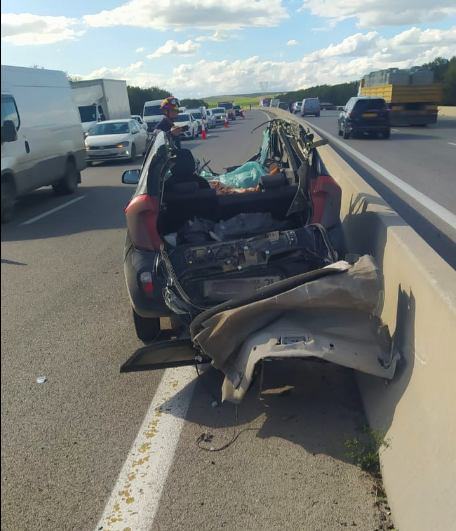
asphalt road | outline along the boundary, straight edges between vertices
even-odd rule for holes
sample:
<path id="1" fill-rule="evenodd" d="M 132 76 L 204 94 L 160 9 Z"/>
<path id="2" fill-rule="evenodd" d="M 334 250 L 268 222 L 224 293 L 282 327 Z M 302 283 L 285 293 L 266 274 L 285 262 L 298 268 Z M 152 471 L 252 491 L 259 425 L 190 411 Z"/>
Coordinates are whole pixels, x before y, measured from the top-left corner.
<path id="1" fill-rule="evenodd" d="M 332 531 L 348 528 L 369 531 L 380 529 L 382 518 L 376 505 L 372 481 L 345 457 L 344 441 L 358 437 L 364 417 L 352 372 L 338 367 L 300 362 L 266 365 L 262 390 L 259 379 L 238 410 L 228 404 L 212 407 L 220 395 L 221 375 L 210 368 L 199 378 L 182 372 L 161 392 L 162 371 L 121 375 L 118 368 L 141 345 L 134 332 L 123 276 L 122 261 L 125 227 L 123 208 L 133 191 L 120 183 L 121 174 L 129 165 L 110 163 L 89 168 L 83 172 L 83 184 L 74 198 L 56 198 L 45 188 L 20 201 L 17 219 L 2 228 L 1 290 L 2 294 L 2 437 L 2 531 L 94 531 L 191 530 Z M 207 139 L 183 143 L 198 157 L 210 160 L 214 170 L 246 161 L 261 145 L 261 132 L 250 133 L 266 116 L 254 111 L 228 128 L 211 131 Z M 136 497 L 131 496 L 137 473 L 127 473 L 128 483 L 122 487 L 124 464 L 132 454 L 133 466 L 147 465 L 141 477 L 146 478 Z M 146 444 L 135 445 L 146 415 Z M 234 442 L 222 451 L 205 451 L 222 447 L 234 437 Z M 45 383 L 36 383 L 39 376 L 48 378 Z M 197 439 L 205 432 L 204 441 L 197 445 Z M 41 216 L 65 204 L 59 211 Z"/>
<path id="2" fill-rule="evenodd" d="M 386 140 L 378 138 L 361 137 L 345 140 L 338 136 L 338 111 L 322 111 L 320 117 L 304 117 L 308 123 L 320 128 L 322 136 L 329 132 L 340 144 L 329 137 L 329 143 L 341 157 L 345 159 L 415 230 L 432 247 L 453 267 L 456 268 L 456 226 L 450 226 L 441 219 L 438 212 L 429 210 L 404 191 L 393 185 L 380 173 L 351 153 L 346 151 L 346 147 L 352 148 L 418 191 L 454 215 L 456 214 L 456 118 L 439 117 L 437 124 L 424 127 L 393 127 L 390 139 Z"/>

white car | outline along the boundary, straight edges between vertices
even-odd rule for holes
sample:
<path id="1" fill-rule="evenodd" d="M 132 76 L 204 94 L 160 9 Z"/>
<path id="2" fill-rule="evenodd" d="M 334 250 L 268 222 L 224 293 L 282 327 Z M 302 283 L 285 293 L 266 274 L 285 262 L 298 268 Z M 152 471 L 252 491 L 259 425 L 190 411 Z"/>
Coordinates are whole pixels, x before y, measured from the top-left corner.
<path id="1" fill-rule="evenodd" d="M 190 113 L 179 113 L 178 118 L 177 116 L 176 124 L 183 129 L 181 134 L 181 138 L 188 138 L 193 139 L 199 135 L 198 123 Z"/>
<path id="2" fill-rule="evenodd" d="M 301 101 L 295 102 L 293 105 L 293 112 L 294 114 L 299 113 L 301 112 L 302 100 Z"/>
<path id="3" fill-rule="evenodd" d="M 191 114 L 193 117 L 198 123 L 198 132 L 201 133 L 202 131 L 202 124 L 204 117 L 200 109 L 189 109 L 186 112 L 187 114 Z"/>
<path id="4" fill-rule="evenodd" d="M 215 128 L 216 126 L 216 117 L 212 109 L 207 109 L 206 112 L 207 127 L 208 129 Z"/>
<path id="5" fill-rule="evenodd" d="M 125 119 L 123 120 L 114 120 L 102 122 L 89 131 L 85 141 L 86 149 L 86 155 L 88 164 L 98 161 L 104 162 L 110 160 L 127 159 L 133 162 L 139 154 L 143 154 L 147 151 L 148 133 L 134 119 Z"/>
<path id="6" fill-rule="evenodd" d="M 131 118 L 137 121 L 144 130 L 146 131 L 148 130 L 147 125 L 143 119 L 141 115 L 132 115 Z"/>

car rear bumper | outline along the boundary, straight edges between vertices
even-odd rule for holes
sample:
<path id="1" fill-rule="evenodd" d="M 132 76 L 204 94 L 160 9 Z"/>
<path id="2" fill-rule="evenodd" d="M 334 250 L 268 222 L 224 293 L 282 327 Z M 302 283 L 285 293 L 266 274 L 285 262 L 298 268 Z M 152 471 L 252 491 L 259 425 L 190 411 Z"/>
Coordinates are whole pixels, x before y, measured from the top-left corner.
<path id="1" fill-rule="evenodd" d="M 166 286 L 166 279 L 160 274 L 159 261 L 159 255 L 155 252 L 150 252 L 140 251 L 131 247 L 126 254 L 124 262 L 124 271 L 127 288 L 131 303 L 133 308 L 138 315 L 144 318 L 168 317 L 173 315 L 165 303 L 163 297 L 163 291 Z M 140 275 L 145 272 L 150 272 L 152 276 L 153 289 L 147 293 L 142 287 L 140 281 Z"/>
<path id="2" fill-rule="evenodd" d="M 370 132 L 386 132 L 391 129 L 389 124 L 378 124 L 376 125 L 372 124 L 368 125 L 360 124 L 347 124 L 347 129 L 348 127 L 349 132 L 369 133 Z"/>
<path id="3" fill-rule="evenodd" d="M 119 149 L 101 150 L 92 150 L 86 151 L 86 160 L 92 162 L 101 161 L 106 161 L 120 159 L 130 159 L 131 155 L 130 147 L 126 148 Z"/>

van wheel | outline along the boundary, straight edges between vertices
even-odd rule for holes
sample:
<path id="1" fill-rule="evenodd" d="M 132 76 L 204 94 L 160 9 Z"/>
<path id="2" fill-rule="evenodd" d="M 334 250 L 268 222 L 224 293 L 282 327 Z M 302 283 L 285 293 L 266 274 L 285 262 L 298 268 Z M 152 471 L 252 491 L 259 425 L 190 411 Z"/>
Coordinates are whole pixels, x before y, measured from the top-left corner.
<path id="1" fill-rule="evenodd" d="M 56 195 L 67 195 L 71 194 L 75 192 L 78 186 L 79 180 L 79 173 L 75 165 L 72 161 L 68 161 L 66 166 L 65 175 L 59 182 L 53 185 L 53 189 Z"/>
<path id="2" fill-rule="evenodd" d="M 320 117 L 320 113 L 319 113 L 314 116 L 319 117 Z"/>
<path id="3" fill-rule="evenodd" d="M 10 222 L 14 218 L 15 212 L 15 191 L 14 187 L 12 183 L 8 181 L 2 181 L 1 186 L 1 222 L 2 224 Z"/>
<path id="4" fill-rule="evenodd" d="M 153 341 L 158 335 L 160 331 L 160 318 L 144 318 L 140 316 L 133 310 L 133 317 L 136 333 L 138 338 L 144 342 Z"/>
<path id="5" fill-rule="evenodd" d="M 391 135 L 391 131 L 390 129 L 386 130 L 388 131 L 382 132 L 382 137 L 385 139 L 389 139 Z"/>

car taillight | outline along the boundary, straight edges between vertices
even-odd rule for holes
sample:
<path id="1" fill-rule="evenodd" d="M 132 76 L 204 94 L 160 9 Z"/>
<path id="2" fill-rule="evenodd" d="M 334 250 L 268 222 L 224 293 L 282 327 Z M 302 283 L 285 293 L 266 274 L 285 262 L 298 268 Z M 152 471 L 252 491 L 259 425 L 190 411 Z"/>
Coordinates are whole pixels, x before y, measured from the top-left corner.
<path id="1" fill-rule="evenodd" d="M 355 117 L 356 113 L 355 111 L 351 111 L 350 113 L 349 111 L 349 116 L 353 117 L 354 115 Z"/>
<path id="2" fill-rule="evenodd" d="M 137 249 L 149 251 L 158 250 L 163 243 L 158 231 L 157 225 L 159 212 L 159 202 L 157 198 L 145 194 L 135 197 L 127 206 L 125 210 L 128 231 L 133 245 Z"/>

